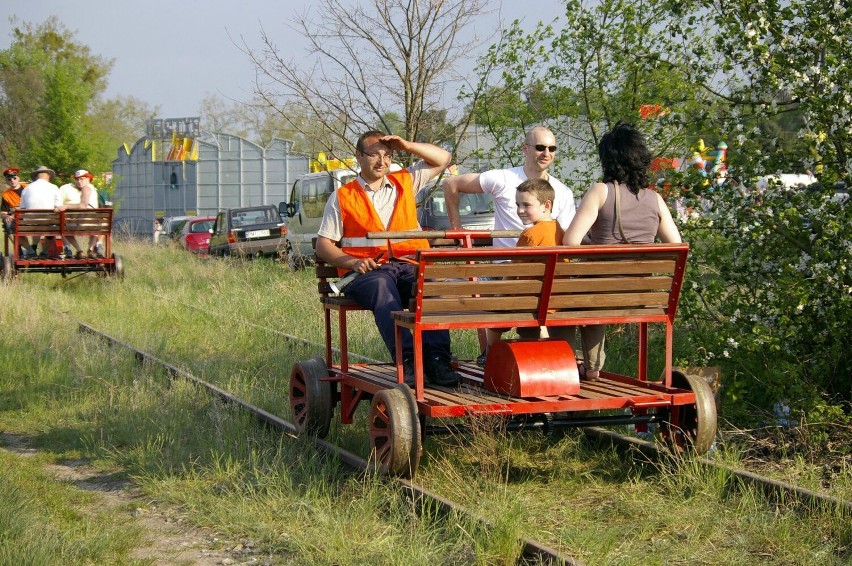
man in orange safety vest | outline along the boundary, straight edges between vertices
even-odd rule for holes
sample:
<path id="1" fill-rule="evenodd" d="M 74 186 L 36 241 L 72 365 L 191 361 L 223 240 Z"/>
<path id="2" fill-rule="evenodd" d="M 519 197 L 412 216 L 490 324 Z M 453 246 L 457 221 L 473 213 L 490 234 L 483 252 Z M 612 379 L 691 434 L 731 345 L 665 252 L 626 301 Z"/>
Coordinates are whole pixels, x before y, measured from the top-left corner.
<path id="1" fill-rule="evenodd" d="M 367 239 L 368 232 L 420 230 L 416 212 L 416 195 L 425 188 L 429 181 L 444 171 L 451 162 L 451 154 L 438 146 L 410 141 L 378 131 L 370 131 L 361 135 L 356 143 L 355 156 L 360 168 L 359 176 L 330 195 L 325 208 L 316 244 L 316 254 L 327 262 L 337 267 L 341 274 L 359 273 L 345 288 L 345 295 L 372 312 L 381 336 L 393 359 L 395 355 L 394 323 L 390 313 L 404 309 L 416 284 L 416 266 L 403 259 L 418 249 L 429 248 L 428 240 L 406 239 L 392 241 Z M 449 331 L 423 332 L 423 361 L 426 380 L 431 385 L 456 387 L 462 378 L 452 369 Z M 414 385 L 414 362 L 413 341 L 410 331 L 402 330 L 403 370 L 406 384 Z M 413 154 L 422 160 L 407 168 L 391 172 L 395 150 Z"/>

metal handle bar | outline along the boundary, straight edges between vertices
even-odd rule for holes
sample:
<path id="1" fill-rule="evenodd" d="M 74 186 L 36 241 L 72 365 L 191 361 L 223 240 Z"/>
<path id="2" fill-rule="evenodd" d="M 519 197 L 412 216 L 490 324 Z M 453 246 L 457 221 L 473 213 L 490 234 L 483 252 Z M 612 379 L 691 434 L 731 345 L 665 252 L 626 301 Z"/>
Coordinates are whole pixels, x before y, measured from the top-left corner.
<path id="1" fill-rule="evenodd" d="M 366 238 L 377 239 L 465 239 L 469 238 L 474 239 L 499 238 L 516 238 L 520 236 L 521 230 L 445 230 L 443 231 L 402 231 L 380 232 L 369 232 Z"/>

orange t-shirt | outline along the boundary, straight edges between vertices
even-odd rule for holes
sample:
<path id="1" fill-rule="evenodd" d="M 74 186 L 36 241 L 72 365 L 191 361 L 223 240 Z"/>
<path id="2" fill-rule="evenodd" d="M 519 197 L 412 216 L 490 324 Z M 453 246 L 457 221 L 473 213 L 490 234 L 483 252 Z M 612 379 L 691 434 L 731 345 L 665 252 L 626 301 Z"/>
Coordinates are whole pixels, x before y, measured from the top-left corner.
<path id="1" fill-rule="evenodd" d="M 564 231 L 555 219 L 547 221 L 541 221 L 536 223 L 523 231 L 516 244 L 518 247 L 541 246 L 554 246 L 561 245 L 564 233 Z"/>

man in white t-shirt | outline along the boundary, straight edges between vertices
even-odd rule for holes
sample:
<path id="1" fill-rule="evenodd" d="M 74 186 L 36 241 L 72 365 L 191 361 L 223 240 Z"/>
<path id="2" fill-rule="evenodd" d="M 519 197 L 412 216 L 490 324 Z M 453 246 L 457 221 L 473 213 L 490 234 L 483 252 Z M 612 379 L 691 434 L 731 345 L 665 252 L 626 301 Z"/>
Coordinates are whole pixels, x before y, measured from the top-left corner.
<path id="1" fill-rule="evenodd" d="M 459 193 L 487 193 L 492 195 L 495 205 L 495 230 L 522 230 L 526 228 L 517 213 L 516 194 L 516 187 L 527 179 L 540 178 L 549 181 L 555 192 L 555 199 L 553 203 L 552 216 L 559 224 L 563 230 L 567 230 L 576 211 L 573 192 L 560 181 L 549 174 L 548 169 L 552 165 L 557 147 L 554 134 L 547 128 L 538 125 L 528 131 L 521 149 L 524 155 L 524 165 L 515 168 L 488 170 L 482 173 L 470 173 L 448 178 L 443 184 L 448 217 L 453 229 L 462 229 L 459 211 Z M 518 238 L 495 238 L 493 243 L 494 247 L 514 247 Z M 483 352 L 477 359 L 478 365 L 484 365 L 487 352 Z"/>
<path id="2" fill-rule="evenodd" d="M 470 173 L 447 178 L 443 184 L 448 216 L 453 229 L 462 229 L 459 211 L 459 193 L 487 193 L 493 196 L 495 204 L 495 230 L 521 230 L 525 228 L 517 213 L 516 200 L 516 187 L 522 182 L 531 178 L 541 178 L 549 181 L 556 194 L 553 206 L 552 215 L 566 231 L 575 213 L 574 194 L 560 181 L 548 174 L 548 169 L 552 164 L 557 147 L 554 134 L 546 127 L 538 126 L 531 129 L 526 135 L 522 150 L 524 154 L 524 165 L 512 168 L 491 170 L 480 173 Z M 512 247 L 517 243 L 517 238 L 498 238 L 494 240 L 494 247 Z"/>
<path id="3" fill-rule="evenodd" d="M 32 182 L 25 187 L 21 195 L 20 209 L 31 209 L 54 210 L 61 205 L 59 189 L 52 181 L 55 177 L 55 171 L 44 166 L 40 166 L 30 174 Z M 24 250 L 24 258 L 36 256 L 37 236 L 31 244 L 28 239 L 21 238 L 21 244 Z M 43 250 L 42 254 L 47 257 L 47 251 Z"/>

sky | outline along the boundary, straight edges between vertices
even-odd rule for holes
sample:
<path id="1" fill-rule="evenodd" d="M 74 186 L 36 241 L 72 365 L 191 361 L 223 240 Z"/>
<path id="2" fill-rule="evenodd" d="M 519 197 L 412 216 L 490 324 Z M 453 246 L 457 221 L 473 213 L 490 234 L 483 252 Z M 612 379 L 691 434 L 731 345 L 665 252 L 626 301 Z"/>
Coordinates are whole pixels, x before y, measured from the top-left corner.
<path id="1" fill-rule="evenodd" d="M 106 97 L 132 96 L 160 109 L 159 118 L 176 118 L 196 116 L 202 99 L 209 95 L 217 95 L 226 100 L 244 101 L 251 98 L 255 72 L 251 62 L 238 46 L 244 43 L 258 49 L 261 27 L 294 57 L 305 54 L 306 41 L 287 25 L 294 16 L 314 7 L 316 3 L 310 0 L 287 0 L 275 2 L 256 0 L 185 0 L 181 2 L 102 0 L 1 0 L 0 5 L 0 22 L 6 33 L 0 33 L 0 49 L 6 49 L 11 42 L 9 19 L 14 16 L 20 21 L 37 24 L 54 14 L 70 30 L 76 32 L 76 40 L 90 47 L 92 53 L 114 61 Z M 493 13 L 477 22 L 472 31 L 483 37 L 498 28 L 501 20 L 507 25 L 514 19 L 520 19 L 524 28 L 532 30 L 539 20 L 550 21 L 564 13 L 563 0 L 543 0 L 529 4 L 515 0 L 492 0 Z M 528 14 L 530 5 L 535 8 L 535 14 Z"/>

